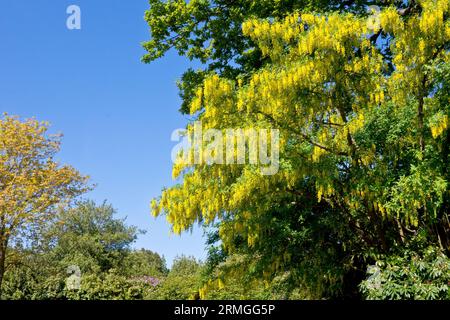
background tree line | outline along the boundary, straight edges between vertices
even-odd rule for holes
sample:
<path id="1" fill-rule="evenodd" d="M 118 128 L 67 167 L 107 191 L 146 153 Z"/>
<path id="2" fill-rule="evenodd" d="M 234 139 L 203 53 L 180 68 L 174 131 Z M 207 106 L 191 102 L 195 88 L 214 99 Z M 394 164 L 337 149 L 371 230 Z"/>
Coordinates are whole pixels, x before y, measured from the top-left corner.
<path id="1" fill-rule="evenodd" d="M 123 220 L 114 217 L 115 211 L 109 204 L 97 206 L 91 201 L 82 201 L 72 208 L 59 211 L 51 221 L 34 231 L 34 237 L 25 241 L 18 240 L 10 247 L 6 262 L 6 271 L 2 289 L 2 299 L 50 300 L 73 299 L 91 300 L 116 299 L 124 300 L 141 299 L 188 299 L 193 295 L 200 278 L 201 265 L 196 259 L 184 256 L 176 258 L 171 269 L 167 268 L 165 260 L 158 254 L 148 250 L 135 250 L 130 247 L 140 232 L 137 228 L 127 226 Z M 79 287 L 72 287 L 66 282 L 73 272 L 69 272 L 72 265 L 81 271 Z"/>

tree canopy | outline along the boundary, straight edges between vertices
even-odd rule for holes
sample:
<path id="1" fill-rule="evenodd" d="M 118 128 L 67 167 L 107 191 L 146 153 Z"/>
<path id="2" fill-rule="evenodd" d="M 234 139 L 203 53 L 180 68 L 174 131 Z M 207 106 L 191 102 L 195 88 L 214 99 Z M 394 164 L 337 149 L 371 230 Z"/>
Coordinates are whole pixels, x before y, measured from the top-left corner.
<path id="1" fill-rule="evenodd" d="M 420 234 L 426 234 L 421 240 L 448 254 L 450 247 L 448 168 L 449 138 L 449 76 L 450 4 L 448 0 L 406 1 L 315 3 L 268 1 L 234 1 L 227 5 L 218 1 L 154 1 L 146 16 L 152 32 L 153 39 L 144 45 L 149 52 L 144 61 L 156 58 L 172 47 L 190 58 L 200 59 L 206 66 L 204 70 L 185 72 L 180 85 L 183 102 L 182 110 L 201 122 L 204 129 L 253 128 L 275 128 L 280 130 L 280 171 L 272 176 L 262 175 L 254 165 L 191 164 L 174 166 L 174 176 L 182 179 L 180 183 L 163 191 L 161 197 L 152 202 L 153 214 L 165 213 L 176 234 L 188 229 L 197 222 L 208 225 L 220 220 L 218 229 L 221 245 L 227 256 L 214 283 L 218 286 L 228 277 L 244 274 L 249 280 L 262 279 L 269 285 L 283 274 L 295 288 L 302 287 L 306 296 L 314 297 L 359 296 L 358 284 L 363 280 L 368 266 L 404 248 Z M 376 16 L 368 19 L 367 7 L 370 3 L 381 6 Z M 187 130 L 192 133 L 195 125 L 188 123 Z"/>
<path id="2" fill-rule="evenodd" d="M 173 50 L 200 65 L 199 69 L 185 69 L 178 84 L 181 100 L 180 112 L 188 117 L 185 135 L 193 140 L 202 132 L 212 133 L 180 151 L 172 169 L 175 183 L 150 203 L 153 216 L 165 216 L 175 234 L 181 234 L 200 224 L 206 232 L 207 261 L 201 262 L 194 257 L 178 256 L 168 268 L 165 258 L 152 250 L 135 248 L 135 239 L 145 231 L 127 224 L 107 201 L 100 204 L 79 197 L 91 189 L 88 177 L 56 160 L 62 136 L 50 134 L 48 123 L 5 115 L 0 120 L 0 299 L 110 300 L 121 299 L 450 299 L 450 182 L 449 161 L 450 137 L 450 0 L 317 1 L 307 0 L 149 0 L 150 6 L 145 15 L 152 37 L 142 44 L 147 53 L 141 59 L 148 64 Z M 269 150 L 276 159 L 276 170 L 265 170 L 261 154 Z M 212 160 L 226 153 L 226 163 Z M 257 133 L 262 140 L 255 142 L 251 133 Z M 265 133 L 276 132 L 269 141 Z"/>
<path id="3" fill-rule="evenodd" d="M 60 144 L 59 136 L 47 134 L 48 125 L 33 119 L 22 121 L 16 117 L 5 115 L 0 121 L 0 295 L 6 266 L 5 262 L 8 248 L 10 244 L 32 229 L 34 225 L 41 225 L 52 216 L 55 206 L 61 206 L 88 190 L 87 184 L 87 178 L 70 166 L 61 166 L 54 160 L 54 156 L 58 152 Z"/>

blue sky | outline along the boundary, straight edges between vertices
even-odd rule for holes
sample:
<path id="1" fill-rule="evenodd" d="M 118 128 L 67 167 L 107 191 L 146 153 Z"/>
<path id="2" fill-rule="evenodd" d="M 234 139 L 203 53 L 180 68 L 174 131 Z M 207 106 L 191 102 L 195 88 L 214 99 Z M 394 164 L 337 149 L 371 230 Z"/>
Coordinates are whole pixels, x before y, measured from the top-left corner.
<path id="1" fill-rule="evenodd" d="M 150 214 L 149 205 L 151 198 L 159 195 L 162 188 L 173 184 L 171 177 L 171 149 L 177 143 L 170 140 L 172 131 L 185 125 L 188 119 L 177 112 L 181 102 L 175 82 L 191 63 L 172 51 L 164 58 L 149 65 L 141 64 L 140 59 L 144 52 L 140 44 L 150 37 L 148 27 L 143 19 L 144 13 L 149 6 L 147 0 L 32 0 L 0 0 L 0 112 L 46 120 L 51 123 L 51 132 L 60 132 L 64 134 L 60 161 L 72 165 L 85 174 L 89 174 L 98 187 L 86 196 L 98 202 L 106 200 L 116 207 L 121 218 L 127 216 L 127 222 L 147 230 L 147 234 L 139 238 L 135 247 L 144 247 L 164 255 L 170 265 L 174 257 L 181 254 L 191 255 L 205 259 L 204 242 L 200 228 L 181 236 L 170 235 L 168 225 L 163 218 L 154 219 Z M 81 30 L 67 30 L 67 7 L 73 4 L 81 8 Z"/>

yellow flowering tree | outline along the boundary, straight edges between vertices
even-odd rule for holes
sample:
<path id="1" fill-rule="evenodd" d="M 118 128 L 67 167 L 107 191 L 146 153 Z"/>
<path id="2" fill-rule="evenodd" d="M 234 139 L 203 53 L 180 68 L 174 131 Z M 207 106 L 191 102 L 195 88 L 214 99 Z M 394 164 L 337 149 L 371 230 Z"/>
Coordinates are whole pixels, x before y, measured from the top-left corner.
<path id="1" fill-rule="evenodd" d="M 256 46 L 242 55 L 251 55 L 254 50 L 260 51 L 265 63 L 251 71 L 239 73 L 235 78 L 212 72 L 207 74 L 190 99 L 189 112 L 201 121 L 204 129 L 217 129 L 226 132 L 227 128 L 275 128 L 280 130 L 280 170 L 274 175 L 264 175 L 253 165 L 240 164 L 226 165 L 215 164 L 175 165 L 174 176 L 182 179 L 179 184 L 163 191 L 161 197 L 152 202 L 153 214 L 165 213 L 176 234 L 190 228 L 195 223 L 211 224 L 220 220 L 219 234 L 223 249 L 229 254 L 240 258 L 224 262 L 215 283 L 221 287 L 228 272 L 248 274 L 252 272 L 269 283 L 282 273 L 295 271 L 302 284 L 308 277 L 317 285 L 309 294 L 314 297 L 324 295 L 326 290 L 345 281 L 352 272 L 356 281 L 378 254 L 386 254 L 420 232 L 427 233 L 427 240 L 444 250 L 450 251 L 448 147 L 449 88 L 450 0 L 420 0 L 382 8 L 375 18 L 378 23 L 369 22 L 366 15 L 350 12 L 329 11 L 320 13 L 296 11 L 281 17 L 267 19 L 249 18 L 242 25 L 242 34 Z M 314 256 L 298 253 L 303 250 L 317 252 Z M 189 124 L 188 131 L 193 132 L 194 126 Z M 207 286 L 200 293 L 206 294 Z"/>
<path id="2" fill-rule="evenodd" d="M 52 216 L 52 208 L 57 205 L 63 205 L 73 198 L 88 190 L 86 185 L 87 177 L 80 175 L 73 167 L 60 165 L 53 159 L 61 144 L 58 136 L 51 136 L 47 134 L 47 124 L 39 122 L 33 119 L 22 121 L 19 118 L 5 115 L 0 121 L 0 289 L 7 266 L 5 264 L 8 247 L 14 239 L 32 227 L 43 223 Z"/>

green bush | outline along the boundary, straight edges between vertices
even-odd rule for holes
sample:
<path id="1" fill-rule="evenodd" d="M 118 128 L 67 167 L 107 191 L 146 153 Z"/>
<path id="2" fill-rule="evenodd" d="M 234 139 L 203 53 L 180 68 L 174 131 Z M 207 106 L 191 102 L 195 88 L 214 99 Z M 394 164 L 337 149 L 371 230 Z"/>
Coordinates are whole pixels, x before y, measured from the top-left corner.
<path id="1" fill-rule="evenodd" d="M 369 277 L 361 283 L 360 288 L 365 297 L 372 300 L 385 299 L 433 300 L 438 299 L 450 299 L 450 259 L 440 250 L 434 247 L 428 247 L 421 253 L 417 253 L 411 250 L 405 250 L 403 255 L 392 255 L 380 260 L 375 265 L 368 267 L 368 273 Z"/>

